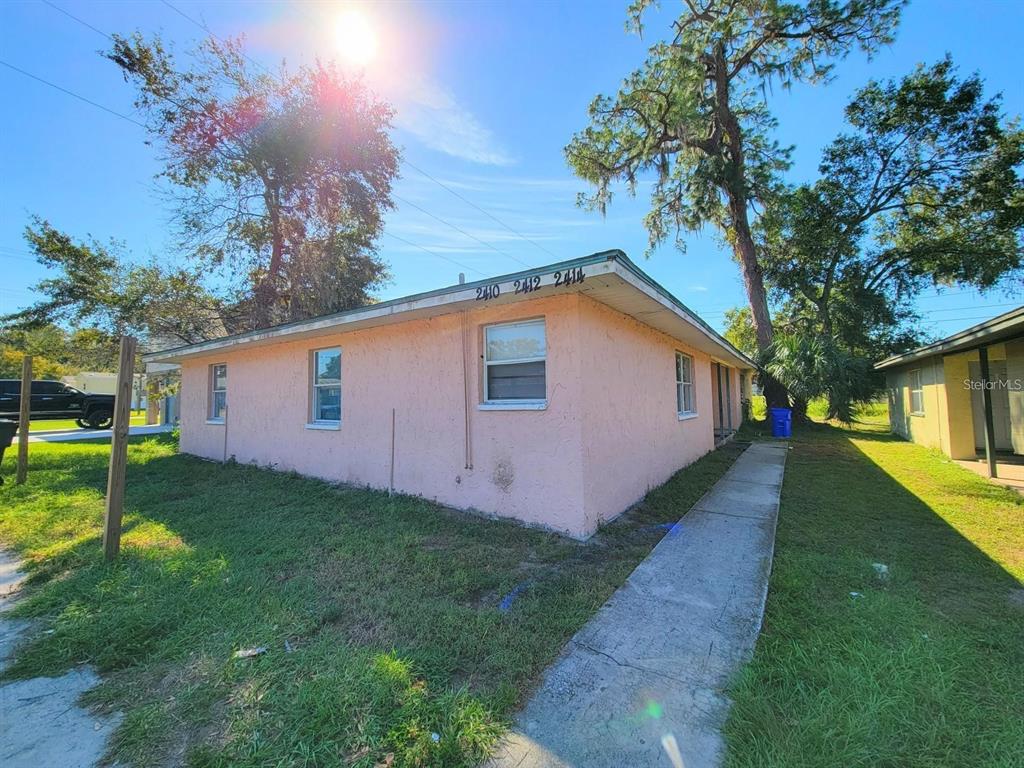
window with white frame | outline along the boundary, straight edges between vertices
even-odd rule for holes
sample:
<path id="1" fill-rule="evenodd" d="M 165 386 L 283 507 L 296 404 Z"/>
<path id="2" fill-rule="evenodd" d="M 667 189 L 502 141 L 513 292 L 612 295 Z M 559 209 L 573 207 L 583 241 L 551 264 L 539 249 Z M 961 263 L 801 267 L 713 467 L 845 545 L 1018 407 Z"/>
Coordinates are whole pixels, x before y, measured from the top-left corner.
<path id="1" fill-rule="evenodd" d="M 921 372 L 918 368 L 909 372 L 909 383 L 911 406 L 911 414 L 922 415 L 925 409 L 923 387 L 921 377 Z"/>
<path id="2" fill-rule="evenodd" d="M 209 420 L 214 421 L 224 421 L 227 405 L 227 364 L 215 364 L 210 366 L 210 377 Z"/>
<path id="3" fill-rule="evenodd" d="M 694 378 L 693 374 L 694 366 L 692 357 L 680 352 L 676 352 L 676 380 L 677 410 L 680 415 L 692 415 L 696 413 L 694 397 Z"/>
<path id="4" fill-rule="evenodd" d="M 534 320 L 486 326 L 484 330 L 484 399 L 486 403 L 543 403 L 546 398 L 546 335 L 545 320 Z"/>
<path id="5" fill-rule="evenodd" d="M 339 424 L 341 420 L 341 348 L 328 348 L 312 351 L 312 375 L 311 418 L 313 423 Z"/>

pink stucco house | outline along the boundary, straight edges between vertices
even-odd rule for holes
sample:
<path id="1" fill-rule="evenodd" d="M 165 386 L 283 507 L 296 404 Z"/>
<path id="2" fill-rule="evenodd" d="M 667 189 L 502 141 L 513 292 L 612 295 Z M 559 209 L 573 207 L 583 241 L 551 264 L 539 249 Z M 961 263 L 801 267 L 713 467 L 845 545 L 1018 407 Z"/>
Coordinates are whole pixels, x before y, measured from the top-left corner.
<path id="1" fill-rule="evenodd" d="M 336 481 L 420 495 L 453 506 L 540 525 L 583 539 L 681 468 L 709 451 L 739 426 L 754 364 L 618 251 L 610 251 L 486 281 L 466 283 L 331 315 L 146 355 L 146 362 L 181 365 L 181 451 L 214 460 L 235 459 Z"/>

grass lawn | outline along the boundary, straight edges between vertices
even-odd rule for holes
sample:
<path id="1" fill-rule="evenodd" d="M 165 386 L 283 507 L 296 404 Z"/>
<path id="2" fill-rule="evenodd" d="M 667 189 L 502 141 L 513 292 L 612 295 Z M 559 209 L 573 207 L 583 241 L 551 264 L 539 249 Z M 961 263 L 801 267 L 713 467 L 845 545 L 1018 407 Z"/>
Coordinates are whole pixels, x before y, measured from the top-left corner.
<path id="1" fill-rule="evenodd" d="M 29 432 L 51 431 L 55 430 L 74 429 L 80 429 L 75 420 L 76 419 L 40 419 L 31 421 L 29 427 Z M 133 426 L 145 425 L 145 411 L 141 410 L 136 410 L 132 411 L 130 424 Z"/>
<path id="2" fill-rule="evenodd" d="M 1024 499 L 957 466 L 938 453 L 895 439 L 884 432 L 884 406 L 855 428 L 817 425 L 796 429 L 786 470 L 765 624 L 752 661 L 733 687 L 734 706 L 726 729 L 729 767 L 759 766 L 1024 766 Z M 886 564 L 889 577 L 880 578 L 872 564 Z"/>
<path id="3" fill-rule="evenodd" d="M 130 448 L 123 554 L 114 566 L 102 562 L 100 537 L 108 446 L 97 443 L 33 444 L 28 484 L 0 487 L 0 540 L 22 553 L 32 569 L 29 591 L 16 613 L 39 618 L 45 631 L 21 650 L 7 676 L 53 675 L 86 661 L 99 667 L 105 682 L 88 696 L 93 703 L 126 713 L 107 758 L 134 765 L 253 766 L 469 766 L 485 754 L 541 671 L 664 534 L 657 524 L 676 520 L 721 476 L 741 450 L 734 445 L 708 455 L 653 492 L 638 508 L 583 544 L 507 522 L 489 521 L 449 511 L 424 500 L 350 488 L 235 464 L 221 465 L 178 454 L 171 436 L 134 440 Z M 235 650 L 265 647 L 255 658 L 233 659 Z M 498 606 L 518 586 L 507 612 Z"/>

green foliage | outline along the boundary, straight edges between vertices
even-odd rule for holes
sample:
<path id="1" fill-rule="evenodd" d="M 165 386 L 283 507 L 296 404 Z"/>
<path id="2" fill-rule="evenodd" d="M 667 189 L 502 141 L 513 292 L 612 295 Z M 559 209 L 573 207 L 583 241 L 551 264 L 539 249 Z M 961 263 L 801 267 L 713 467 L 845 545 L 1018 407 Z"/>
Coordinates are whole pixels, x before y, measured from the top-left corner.
<path id="1" fill-rule="evenodd" d="M 796 428 L 787 462 L 764 625 L 751 662 L 730 688 L 732 704 L 725 730 L 728 768 L 813 768 L 820 766 L 900 766 L 904 768 L 936 768 L 940 766 L 1015 766 L 1024 752 L 1021 706 L 1024 617 L 1018 598 L 1024 576 L 1024 498 L 971 473 L 932 450 L 888 436 L 884 408 L 880 425 L 853 430 L 809 425 Z M 881 579 L 872 564 L 886 564 L 889 578 Z"/>
<path id="2" fill-rule="evenodd" d="M 21 379 L 23 360 L 26 353 L 5 344 L 0 344 L 0 378 L 12 379 L 10 378 Z M 69 372 L 64 366 L 43 356 L 33 356 L 33 379 L 59 380 Z"/>
<path id="3" fill-rule="evenodd" d="M 652 44 L 644 66 L 628 76 L 616 97 L 598 96 L 590 106 L 591 125 L 573 137 L 565 152 L 571 168 L 582 178 L 598 186 L 594 195 L 583 199 L 586 204 L 603 210 L 611 198 L 610 183 L 624 180 L 632 190 L 640 175 L 650 173 L 655 179 L 650 212 L 645 220 L 653 246 L 663 241 L 671 231 L 694 230 L 710 223 L 731 234 L 741 213 L 729 206 L 734 197 L 750 202 L 768 200 L 778 182 L 777 174 L 789 166 L 789 151 L 769 137 L 776 124 L 765 99 L 770 85 L 827 79 L 834 61 L 855 46 L 869 52 L 890 40 L 902 3 L 889 0 L 858 0 L 846 3 L 817 0 L 805 4 L 769 3 L 754 0 L 726 3 L 711 0 L 689 4 L 673 25 L 671 40 Z M 628 9 L 632 28 L 641 32 L 643 15 L 655 4 L 650 0 L 639 0 Z"/>
<path id="4" fill-rule="evenodd" d="M 35 359 L 34 366 L 38 371 L 41 359 L 49 359 L 67 374 L 83 371 L 116 371 L 118 356 L 118 338 L 96 328 L 80 328 L 69 331 L 53 323 L 47 323 L 36 326 L 9 326 L 0 331 L 0 344 L 18 354 L 32 354 Z"/>
<path id="5" fill-rule="evenodd" d="M 773 86 L 827 80 L 834 62 L 857 48 L 869 54 L 891 40 L 904 1 L 900 0 L 811 0 L 805 3 L 765 2 L 761 0 L 687 0 L 668 37 L 652 44 L 642 67 L 628 75 L 615 97 L 598 96 L 589 107 L 590 125 L 573 137 L 565 150 L 568 164 L 579 177 L 595 185 L 594 193 L 580 196 L 580 205 L 604 212 L 612 197 L 612 183 L 623 183 L 633 195 L 640 180 L 651 180 L 651 208 L 644 220 L 651 250 L 674 233 L 676 246 L 682 248 L 681 234 L 710 225 L 718 230 L 731 247 L 742 272 L 758 349 L 764 353 L 771 344 L 773 331 L 762 267 L 751 229 L 751 214 L 759 206 L 770 205 L 780 186 L 780 174 L 789 167 L 790 149 L 782 146 L 772 137 L 777 123 L 769 108 L 767 96 Z M 645 12 L 658 4 L 653 0 L 637 0 L 629 8 L 630 26 L 640 33 Z M 785 399 L 776 382 L 765 376 L 765 394 L 774 406 Z"/>
<path id="6" fill-rule="evenodd" d="M 970 285 L 983 289 L 1020 282 L 1024 239 L 1024 183 L 1019 172 L 1024 161 L 1024 134 L 1016 122 L 1003 118 L 999 97 L 985 99 L 982 79 L 977 75 L 959 79 L 950 58 L 929 66 L 921 66 L 900 81 L 872 82 L 859 90 L 846 109 L 850 131 L 839 136 L 824 152 L 820 181 L 799 187 L 779 198 L 762 219 L 763 257 L 767 282 L 788 301 L 783 314 L 800 330 L 831 335 L 848 350 L 876 358 L 912 346 L 915 340 L 913 300 L 926 285 Z"/>
<path id="7" fill-rule="evenodd" d="M 96 370 L 109 370 L 116 366 L 117 338 L 120 334 L 134 335 L 152 343 L 176 344 L 191 343 L 225 335 L 225 318 L 230 317 L 230 309 L 202 288 L 199 270 L 183 268 L 165 269 L 157 263 L 133 264 L 120 255 L 118 243 L 105 245 L 95 240 L 78 242 L 43 219 L 35 218 L 25 231 L 25 238 L 40 262 L 52 275 L 34 286 L 46 299 L 24 310 L 1 318 L 8 326 L 4 333 L 21 339 L 28 349 L 34 339 L 49 335 L 51 343 L 58 343 L 55 336 L 64 334 L 61 356 L 70 367 L 87 368 L 86 361 L 98 364 Z M 56 323 L 84 327 L 72 332 L 70 338 Z"/>
<path id="8" fill-rule="evenodd" d="M 225 267 L 245 299 L 246 325 L 259 327 L 366 304 L 371 300 L 369 292 L 387 280 L 387 268 L 376 256 L 374 241 L 382 230 L 384 213 L 393 207 L 390 188 L 397 173 L 399 155 L 389 136 L 392 109 L 373 96 L 361 79 L 344 76 L 327 62 L 288 71 L 253 73 L 239 42 L 207 38 L 181 68 L 157 35 L 148 40 L 138 33 L 128 38 L 116 35 L 107 57 L 117 64 L 136 92 L 136 104 L 164 150 L 164 177 L 172 184 L 183 249 L 209 267 Z"/>
<path id="9" fill-rule="evenodd" d="M 723 335 L 732 345 L 754 360 L 759 356 L 756 334 L 752 321 L 749 307 L 740 307 L 725 310 L 725 324 L 726 328 Z"/>
<path id="10" fill-rule="evenodd" d="M 852 419 L 855 405 L 872 400 L 876 396 L 880 383 L 878 376 L 873 370 L 869 359 L 848 353 L 830 336 L 796 333 L 778 332 L 768 353 L 762 360 L 763 367 L 769 374 L 784 385 L 792 397 L 806 402 L 820 396 L 827 397 L 829 408 L 828 416 L 849 423 Z"/>
<path id="11" fill-rule="evenodd" d="M 327 483 L 235 463 L 222 465 L 177 454 L 174 441 L 165 437 L 130 442 L 122 555 L 113 566 L 102 559 L 101 532 L 109 443 L 33 444 L 28 484 L 0 486 L 0 541 L 28 558 L 31 588 L 15 610 L 41 623 L 5 674 L 19 677 L 58 674 L 84 661 L 102 669 L 104 683 L 89 694 L 89 702 L 126 713 L 110 745 L 109 762 L 141 766 L 186 762 L 196 766 L 340 765 L 467 766 L 476 764 L 507 725 L 517 705 L 572 634 L 590 618 L 661 538 L 655 525 L 675 520 L 719 479 L 739 453 L 735 445 L 712 453 L 684 469 L 632 511 L 583 544 L 515 524 L 455 513 L 426 500 Z M 515 586 L 530 584 L 505 614 L 496 606 Z M 234 659 L 234 650 L 264 645 L 266 653 L 251 659 Z"/>

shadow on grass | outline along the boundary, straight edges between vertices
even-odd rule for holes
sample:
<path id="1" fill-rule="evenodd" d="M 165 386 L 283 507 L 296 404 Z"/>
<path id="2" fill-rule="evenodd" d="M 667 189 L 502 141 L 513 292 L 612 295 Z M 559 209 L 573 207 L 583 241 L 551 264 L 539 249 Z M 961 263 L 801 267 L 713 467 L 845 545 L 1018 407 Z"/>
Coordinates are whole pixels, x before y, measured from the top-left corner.
<path id="1" fill-rule="evenodd" d="M 110 757 L 139 765 L 187 759 L 195 764 L 253 766 L 295 761 L 372 767 L 392 754 L 395 765 L 471 765 L 484 754 L 533 680 L 661 537 L 650 527 L 680 517 L 734 461 L 736 449 L 711 454 L 682 471 L 631 513 L 585 545 L 509 522 L 485 520 L 450 511 L 422 499 L 336 486 L 299 476 L 177 455 L 170 437 L 134 441 L 130 450 L 122 555 L 114 565 L 101 561 L 100 542 L 108 444 L 56 444 L 33 452 L 29 484 L 6 490 L 0 535 L 28 557 L 35 585 L 17 612 L 42 619 L 52 632 L 22 648 L 8 676 L 50 675 L 82 661 L 98 665 L 107 681 L 89 697 L 95 703 L 126 711 Z M 502 597 L 527 582 L 508 612 L 497 610 Z M 234 651 L 261 648 L 253 659 L 234 659 Z"/>
<path id="2" fill-rule="evenodd" d="M 783 490 L 774 565 L 763 632 L 753 659 L 732 690 L 735 702 L 727 727 L 728 766 L 876 765 L 881 766 L 1010 765 L 1024 750 L 1019 692 L 1024 688 L 1024 609 L 1012 599 L 1020 584 L 1019 558 L 1024 547 L 1024 499 L 988 483 L 930 451 L 874 430 L 805 424 L 795 433 Z"/>

